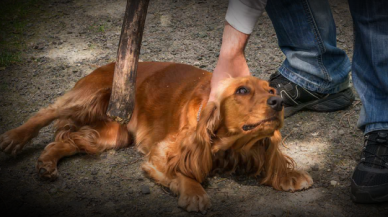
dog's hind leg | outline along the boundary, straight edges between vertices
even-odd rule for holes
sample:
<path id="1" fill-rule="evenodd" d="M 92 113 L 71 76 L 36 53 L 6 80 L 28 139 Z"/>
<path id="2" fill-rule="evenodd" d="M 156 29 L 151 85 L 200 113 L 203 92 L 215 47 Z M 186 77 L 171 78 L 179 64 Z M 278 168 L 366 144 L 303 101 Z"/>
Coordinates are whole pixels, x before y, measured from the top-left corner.
<path id="1" fill-rule="evenodd" d="M 74 126 L 68 125 L 64 125 L 57 130 L 55 141 L 46 146 L 43 152 L 39 158 L 36 166 L 40 176 L 47 179 L 54 180 L 58 177 L 57 164 L 60 159 L 64 157 L 73 155 L 80 152 L 91 154 L 98 154 L 105 150 L 109 149 L 125 147 L 131 143 L 131 138 L 125 127 L 115 122 L 101 122 L 92 126 L 83 126 L 78 129 Z"/>
<path id="2" fill-rule="evenodd" d="M 70 91 L 63 96 L 57 99 L 55 103 L 47 107 L 42 109 L 28 120 L 27 122 L 20 126 L 7 132 L 0 136 L 0 150 L 6 153 L 14 155 L 21 151 L 24 146 L 33 138 L 37 136 L 40 130 L 44 127 L 48 125 L 53 121 L 57 119 L 70 119 L 82 125 L 86 125 L 91 124 L 99 120 L 107 120 L 107 116 L 104 114 L 108 105 L 110 93 L 110 88 L 102 88 L 86 95 L 82 93 L 87 91 L 80 88 L 79 89 Z"/>
<path id="3" fill-rule="evenodd" d="M 46 108 L 42 109 L 25 123 L 17 128 L 10 130 L 0 136 L 0 148 L 3 152 L 15 155 L 33 138 L 38 134 L 40 129 L 46 126 L 50 123 L 57 118 L 57 106 L 54 104 Z"/>
<path id="4" fill-rule="evenodd" d="M 46 179 L 53 180 L 57 179 L 58 175 L 57 166 L 58 161 L 63 157 L 73 155 L 79 152 L 79 150 L 72 142 L 66 141 L 62 141 L 64 142 L 53 142 L 46 146 L 37 163 L 36 167 L 39 173 L 39 176 Z"/>

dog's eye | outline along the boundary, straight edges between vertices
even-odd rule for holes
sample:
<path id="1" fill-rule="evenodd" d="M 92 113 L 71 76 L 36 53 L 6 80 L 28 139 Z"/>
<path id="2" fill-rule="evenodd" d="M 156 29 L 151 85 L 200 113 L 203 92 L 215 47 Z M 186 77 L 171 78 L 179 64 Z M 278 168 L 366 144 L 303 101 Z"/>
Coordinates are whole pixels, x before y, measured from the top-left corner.
<path id="1" fill-rule="evenodd" d="M 275 94 L 275 91 L 272 89 L 270 89 L 269 92 L 271 94 Z"/>
<path id="2" fill-rule="evenodd" d="M 249 89 L 245 87 L 240 87 L 236 90 L 236 94 L 245 94 L 249 93 Z"/>

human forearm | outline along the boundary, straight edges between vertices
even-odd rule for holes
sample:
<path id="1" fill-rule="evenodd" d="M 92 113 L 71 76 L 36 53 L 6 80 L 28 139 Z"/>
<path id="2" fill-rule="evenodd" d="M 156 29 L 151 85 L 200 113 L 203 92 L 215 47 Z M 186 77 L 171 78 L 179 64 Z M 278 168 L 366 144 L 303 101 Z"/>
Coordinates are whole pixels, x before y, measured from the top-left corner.
<path id="1" fill-rule="evenodd" d="M 244 55 L 244 51 L 250 35 L 255 24 L 264 10 L 266 4 L 266 0 L 230 0 L 226 17 L 226 24 L 224 29 L 221 48 L 219 58 L 211 79 L 211 92 L 209 97 L 209 101 L 216 101 L 216 96 L 217 88 L 219 88 L 221 81 L 227 78 L 231 78 L 249 76 L 250 72 Z"/>

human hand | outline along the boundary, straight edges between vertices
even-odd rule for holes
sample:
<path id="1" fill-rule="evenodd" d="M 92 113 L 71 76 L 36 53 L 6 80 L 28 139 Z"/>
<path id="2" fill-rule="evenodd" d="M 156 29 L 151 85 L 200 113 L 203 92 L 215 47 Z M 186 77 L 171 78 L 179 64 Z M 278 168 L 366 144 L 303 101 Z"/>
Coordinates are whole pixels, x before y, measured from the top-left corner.
<path id="1" fill-rule="evenodd" d="M 216 90 L 220 87 L 221 81 L 227 78 L 233 78 L 237 77 L 250 76 L 250 72 L 244 55 L 244 49 L 249 37 L 249 35 L 242 33 L 235 29 L 227 23 L 226 24 L 224 30 L 222 44 L 220 53 L 218 61 L 213 73 L 211 81 L 211 90 L 208 101 L 216 101 Z"/>
<path id="2" fill-rule="evenodd" d="M 224 79 L 231 78 L 249 76 L 251 75 L 247 64 L 244 55 L 242 54 L 241 56 L 237 56 L 232 59 L 229 59 L 224 57 L 220 57 L 216 66 L 213 72 L 212 78 L 211 81 L 211 90 L 208 101 L 215 101 L 216 99 L 216 91 L 219 87 Z"/>

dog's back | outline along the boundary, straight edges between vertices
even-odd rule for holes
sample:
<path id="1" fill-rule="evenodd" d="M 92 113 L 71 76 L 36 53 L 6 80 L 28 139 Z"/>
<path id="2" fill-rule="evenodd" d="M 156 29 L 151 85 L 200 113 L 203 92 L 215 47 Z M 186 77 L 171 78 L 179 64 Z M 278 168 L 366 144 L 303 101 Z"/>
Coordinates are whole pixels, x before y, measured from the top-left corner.
<path id="1" fill-rule="evenodd" d="M 139 64 L 138 75 L 142 75 L 137 82 L 136 102 L 134 111 L 131 120 L 128 125 L 129 131 L 135 136 L 139 151 L 145 154 L 150 150 L 152 145 L 164 139 L 168 134 L 172 134 L 179 131 L 189 121 L 196 121 L 196 115 L 199 110 L 191 110 L 191 108 L 199 107 L 202 99 L 206 99 L 210 91 L 210 85 L 211 73 L 188 65 L 180 64 L 162 64 L 167 67 L 158 67 L 160 63 L 144 63 Z M 189 103 L 199 104 L 197 106 L 188 106 Z"/>

